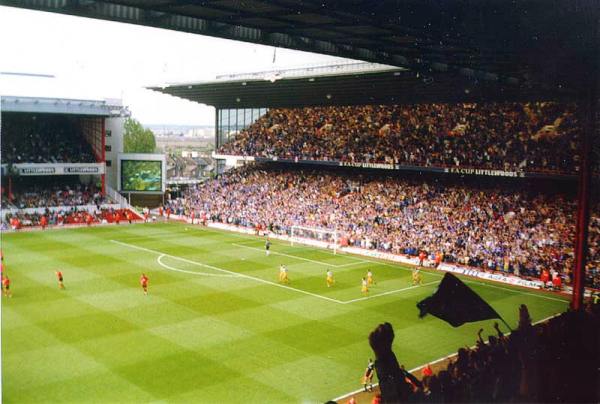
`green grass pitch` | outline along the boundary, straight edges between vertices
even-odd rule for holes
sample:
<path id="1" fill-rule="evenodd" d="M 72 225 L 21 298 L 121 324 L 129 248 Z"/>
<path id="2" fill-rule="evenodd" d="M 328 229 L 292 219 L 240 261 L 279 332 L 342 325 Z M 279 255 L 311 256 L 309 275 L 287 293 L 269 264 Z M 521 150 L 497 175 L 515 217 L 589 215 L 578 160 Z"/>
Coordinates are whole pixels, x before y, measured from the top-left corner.
<path id="1" fill-rule="evenodd" d="M 411 288 L 411 271 L 398 265 L 274 241 L 271 256 L 265 257 L 264 239 L 172 223 L 123 226 L 113 226 L 3 235 L 2 247 L 8 274 L 12 281 L 13 297 L 2 300 L 2 394 L 5 403 L 46 402 L 322 402 L 361 387 L 359 381 L 371 353 L 366 336 L 379 322 L 390 321 L 396 332 L 394 348 L 399 360 L 409 369 L 455 352 L 459 347 L 474 344 L 479 327 L 491 334 L 493 321 L 469 324 L 456 329 L 431 316 L 419 320 L 415 303 L 433 292 L 442 274 L 423 272 L 423 286 Z M 469 280 L 471 287 L 489 302 L 512 326 L 517 324 L 519 303 L 528 304 L 534 322 L 565 310 L 568 303 L 556 297 Z M 360 292 L 361 277 L 371 268 L 376 282 L 366 299 Z M 285 288 L 277 284 L 278 268 L 283 263 L 289 267 L 290 284 Z M 149 296 L 143 294 L 138 280 L 143 271 L 150 277 Z M 54 272 L 59 268 L 64 274 L 66 290 L 59 290 Z M 336 284 L 328 290 L 324 281 L 327 269 L 333 270 Z"/>

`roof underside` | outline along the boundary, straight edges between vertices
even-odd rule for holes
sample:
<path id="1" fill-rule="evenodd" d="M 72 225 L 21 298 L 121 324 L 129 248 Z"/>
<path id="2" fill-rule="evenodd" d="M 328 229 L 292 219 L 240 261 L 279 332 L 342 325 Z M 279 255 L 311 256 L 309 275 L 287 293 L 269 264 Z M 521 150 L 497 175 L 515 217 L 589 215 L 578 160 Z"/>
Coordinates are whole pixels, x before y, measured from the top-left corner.
<path id="1" fill-rule="evenodd" d="M 458 75 L 439 74 L 426 76 L 406 71 L 393 71 L 281 79 L 273 82 L 266 80 L 250 80 L 218 81 L 194 84 L 188 84 L 151 88 L 154 90 L 196 102 L 210 105 L 220 108 L 302 107 L 307 106 L 385 104 L 406 104 L 440 102 L 497 101 L 556 99 L 562 97 L 551 91 L 531 90 L 522 86 L 506 85 L 495 82 L 477 82 Z"/>
<path id="2" fill-rule="evenodd" d="M 205 1 L 183 0 L 129 0 L 109 1 L 87 0 L 0 0 L 0 4 L 6 5 L 144 25 L 325 54 L 403 67 L 426 74 L 447 73 L 477 80 L 483 79 L 502 83 L 525 84 L 552 91 L 568 88 L 585 89 L 590 76 L 595 73 L 594 59 L 597 47 L 596 32 L 598 9 L 596 0 L 485 0 L 405 0 L 383 1 L 361 0 L 223 0 Z"/>
<path id="3" fill-rule="evenodd" d="M 2 96 L 0 100 L 1 104 L 0 111 L 3 113 L 14 112 L 21 113 L 52 114 L 59 114 L 80 115 L 108 117 L 120 113 L 122 107 L 108 105 L 105 101 L 97 100 L 89 100 L 69 99 L 34 97 L 10 96 Z"/>

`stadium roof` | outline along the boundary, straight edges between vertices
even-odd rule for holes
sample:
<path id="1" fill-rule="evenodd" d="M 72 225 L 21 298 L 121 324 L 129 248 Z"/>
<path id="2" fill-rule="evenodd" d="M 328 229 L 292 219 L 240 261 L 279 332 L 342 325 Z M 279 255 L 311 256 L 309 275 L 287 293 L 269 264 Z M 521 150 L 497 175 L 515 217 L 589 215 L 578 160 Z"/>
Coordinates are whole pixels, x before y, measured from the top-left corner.
<path id="1" fill-rule="evenodd" d="M 220 80 L 198 83 L 189 83 L 160 87 L 150 87 L 154 90 L 196 102 L 223 108 L 299 107 L 306 106 L 422 103 L 433 102 L 472 101 L 486 100 L 490 101 L 554 99 L 567 96 L 567 92 L 560 93 L 541 89 L 532 89 L 522 85 L 513 85 L 484 80 L 476 81 L 460 75 L 439 73 L 433 74 L 416 73 L 405 69 L 367 63 L 355 63 L 344 65 L 337 65 L 299 69 L 283 70 L 227 76 Z M 366 69 L 358 69 L 361 64 Z"/>
<path id="2" fill-rule="evenodd" d="M 106 100 L 89 100 L 35 97 L 11 96 L 2 96 L 0 99 L 1 104 L 0 111 L 4 112 L 39 113 L 64 114 L 83 115 L 108 116 L 125 116 L 129 112 L 118 102 L 109 102 Z"/>
<path id="3" fill-rule="evenodd" d="M 524 83 L 556 90 L 565 87 L 584 89 L 588 87 L 589 80 L 596 75 L 598 0 L 486 0 L 403 0 L 387 1 L 357 0 L 222 0 L 204 1 L 182 0 L 0 0 L 0 4 L 5 5 L 124 22 L 337 56 L 403 67 L 423 73 L 448 72 L 479 80 L 498 81 L 502 83 Z"/>

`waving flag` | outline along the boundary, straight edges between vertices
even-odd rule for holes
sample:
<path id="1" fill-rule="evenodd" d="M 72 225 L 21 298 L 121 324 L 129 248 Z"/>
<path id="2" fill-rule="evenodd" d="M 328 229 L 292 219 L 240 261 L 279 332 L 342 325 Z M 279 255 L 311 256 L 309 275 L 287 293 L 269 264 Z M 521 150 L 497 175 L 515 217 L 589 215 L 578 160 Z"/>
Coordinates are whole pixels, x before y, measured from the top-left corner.
<path id="1" fill-rule="evenodd" d="M 459 279 L 451 273 L 446 273 L 437 290 L 433 295 L 417 303 L 417 307 L 420 311 L 419 317 L 422 318 L 426 315 L 430 314 L 447 322 L 454 327 L 458 327 L 465 323 L 495 318 L 501 319 L 500 315 L 486 302 Z"/>

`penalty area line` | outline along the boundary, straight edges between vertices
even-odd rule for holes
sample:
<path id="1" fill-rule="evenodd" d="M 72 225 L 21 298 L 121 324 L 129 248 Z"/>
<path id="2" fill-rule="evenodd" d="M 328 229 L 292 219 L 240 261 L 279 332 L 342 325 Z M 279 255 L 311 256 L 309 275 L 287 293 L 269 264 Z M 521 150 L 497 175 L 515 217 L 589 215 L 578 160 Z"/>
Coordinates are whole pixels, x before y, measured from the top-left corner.
<path id="1" fill-rule="evenodd" d="M 357 261 L 359 262 L 355 262 L 344 264 L 336 265 L 337 268 L 341 268 L 346 267 L 357 265 L 364 265 L 369 261 Z"/>
<path id="2" fill-rule="evenodd" d="M 337 265 L 331 264 L 320 261 L 310 259 L 298 256 L 283 253 L 272 251 L 269 253 L 276 255 L 284 256 L 289 258 L 301 260 L 331 267 L 340 267 Z M 253 250 L 260 251 L 262 252 L 263 250 L 259 248 L 247 246 L 245 245 L 234 243 L 230 243 L 235 246 Z"/>
<path id="3" fill-rule="evenodd" d="M 196 275 L 200 276 L 219 277 L 234 277 L 238 279 L 239 275 L 236 275 L 224 273 L 214 273 L 200 272 L 185 270 L 167 265 L 161 260 L 167 255 L 161 254 L 157 259 L 158 264 L 168 270 L 178 272 Z M 198 263 L 193 264 L 203 267 L 205 265 Z"/>
<path id="4" fill-rule="evenodd" d="M 342 302 L 344 303 L 342 304 L 347 304 L 379 297 L 388 295 L 405 291 L 413 289 L 430 285 L 436 283 L 438 283 L 438 281 L 434 281 L 430 282 L 418 285 L 415 285 L 399 289 L 381 293 L 373 295 L 366 296 Z"/>

